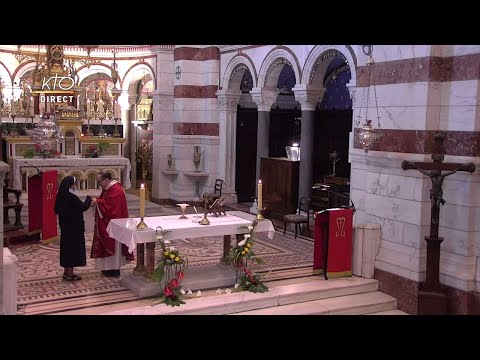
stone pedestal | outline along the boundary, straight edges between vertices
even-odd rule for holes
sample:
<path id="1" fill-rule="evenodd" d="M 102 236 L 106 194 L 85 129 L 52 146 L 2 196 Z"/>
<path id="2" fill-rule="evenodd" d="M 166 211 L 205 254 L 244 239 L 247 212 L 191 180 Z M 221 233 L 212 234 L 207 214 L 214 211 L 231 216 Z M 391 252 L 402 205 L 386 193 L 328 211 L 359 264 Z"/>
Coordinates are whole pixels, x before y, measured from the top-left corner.
<path id="1" fill-rule="evenodd" d="M 199 266 L 188 268 L 185 272 L 185 276 L 181 284 L 183 289 L 191 289 L 191 291 L 230 287 L 234 285 L 236 280 L 236 275 L 232 267 L 228 265 L 224 265 L 219 263 L 219 264 Z M 120 282 L 140 297 L 151 297 L 161 295 L 163 289 L 161 287 L 160 283 L 156 282 L 146 281 L 144 277 L 131 274 L 123 277 Z"/>
<path id="2" fill-rule="evenodd" d="M 352 274 L 358 276 L 364 277 L 369 279 L 374 277 L 375 258 L 380 246 L 381 233 L 380 224 L 359 224 L 355 229 L 353 242 L 352 263 Z"/>

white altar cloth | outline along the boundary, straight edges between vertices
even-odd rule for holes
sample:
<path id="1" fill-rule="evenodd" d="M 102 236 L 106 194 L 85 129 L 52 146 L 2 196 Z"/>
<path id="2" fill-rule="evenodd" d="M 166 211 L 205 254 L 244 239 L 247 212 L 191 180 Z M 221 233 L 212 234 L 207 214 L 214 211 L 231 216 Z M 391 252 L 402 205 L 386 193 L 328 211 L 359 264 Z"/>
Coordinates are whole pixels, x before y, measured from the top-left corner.
<path id="1" fill-rule="evenodd" d="M 96 158 L 71 157 L 59 158 L 29 158 L 17 157 L 13 158 L 13 187 L 18 190 L 22 190 L 21 172 L 21 168 L 29 168 L 33 169 L 36 167 L 42 170 L 54 170 L 60 168 L 71 169 L 76 168 L 83 169 L 96 168 L 103 169 L 109 167 L 124 167 L 123 174 L 122 185 L 124 189 L 129 189 L 131 186 L 130 178 L 131 166 L 130 159 L 123 157 L 112 157 L 103 156 Z"/>
<path id="2" fill-rule="evenodd" d="M 209 216 L 210 225 L 201 225 L 197 222 L 193 222 L 194 214 L 187 215 L 188 219 L 179 219 L 180 215 L 175 215 L 151 217 L 144 218 L 144 222 L 148 225 L 149 229 L 145 230 L 137 230 L 136 226 L 139 222 L 141 218 L 128 218 L 114 219 L 110 221 L 107 229 L 108 235 L 128 247 L 129 252 L 133 252 L 137 244 L 157 241 L 155 229 L 159 226 L 164 230 L 171 230 L 164 235 L 163 240 L 169 240 L 215 236 L 247 233 L 248 229 L 238 229 L 243 225 L 250 225 L 255 218 L 254 215 L 238 211 L 229 211 L 226 216 L 214 217 L 216 216 Z M 270 220 L 265 219 L 258 222 L 254 232 L 268 232 L 268 237 L 272 240 L 275 230 Z M 199 219 L 203 219 L 203 215 Z"/>

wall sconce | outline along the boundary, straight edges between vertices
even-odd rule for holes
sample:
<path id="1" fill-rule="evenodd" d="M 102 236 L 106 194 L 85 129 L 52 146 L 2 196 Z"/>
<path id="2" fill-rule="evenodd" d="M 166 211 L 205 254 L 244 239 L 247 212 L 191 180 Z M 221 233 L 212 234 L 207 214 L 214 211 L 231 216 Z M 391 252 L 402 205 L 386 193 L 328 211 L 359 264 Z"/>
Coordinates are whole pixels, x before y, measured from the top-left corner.
<path id="1" fill-rule="evenodd" d="M 370 88 L 372 73 L 372 69 L 375 62 L 374 61 L 372 55 L 373 49 L 373 45 L 363 45 L 362 49 L 365 55 L 370 56 L 366 63 L 367 67 L 367 72 L 366 77 L 368 80 L 368 86 L 363 88 L 362 99 L 359 108 L 359 112 L 357 118 L 356 126 L 360 125 L 362 118 L 361 114 L 365 90 L 367 91 L 365 110 L 365 116 L 362 128 L 356 135 L 356 139 L 361 145 L 366 154 L 371 146 L 382 137 L 378 107 L 375 83 L 373 85 L 375 108 L 377 116 L 377 129 L 374 129 L 372 125 L 372 120 L 368 119 Z"/>

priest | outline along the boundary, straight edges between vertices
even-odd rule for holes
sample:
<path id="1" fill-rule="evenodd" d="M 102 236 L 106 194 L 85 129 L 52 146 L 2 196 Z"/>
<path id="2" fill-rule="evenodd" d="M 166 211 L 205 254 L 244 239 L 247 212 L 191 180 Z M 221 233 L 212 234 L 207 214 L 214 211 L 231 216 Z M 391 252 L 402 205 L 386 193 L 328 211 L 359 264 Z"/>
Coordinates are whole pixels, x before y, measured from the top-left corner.
<path id="1" fill-rule="evenodd" d="M 120 268 L 126 264 L 126 262 L 134 259 L 133 253 L 129 253 L 126 245 L 122 244 L 109 236 L 106 229 L 111 219 L 122 218 L 128 218 L 128 210 L 125 192 L 121 184 L 112 178 L 110 172 L 99 172 L 96 176 L 96 180 L 103 190 L 98 198 L 91 200 L 96 204 L 95 214 L 94 237 L 91 252 L 91 258 L 95 258 L 95 268 L 102 271 L 102 275 L 109 277 L 116 277 L 120 276 Z"/>

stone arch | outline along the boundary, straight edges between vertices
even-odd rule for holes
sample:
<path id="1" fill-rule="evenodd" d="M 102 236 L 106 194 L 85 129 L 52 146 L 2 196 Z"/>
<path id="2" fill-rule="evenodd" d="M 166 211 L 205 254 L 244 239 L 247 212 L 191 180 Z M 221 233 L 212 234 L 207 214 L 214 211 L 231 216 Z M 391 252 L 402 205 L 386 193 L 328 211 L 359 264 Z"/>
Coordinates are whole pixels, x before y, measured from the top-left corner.
<path id="1" fill-rule="evenodd" d="M 245 54 L 238 54 L 231 59 L 225 70 L 224 75 L 222 81 L 220 85 L 222 89 L 225 88 L 231 90 L 239 90 L 240 88 L 242 78 L 244 74 L 248 69 L 254 81 L 253 87 L 257 87 L 258 77 L 257 72 L 254 64 L 250 57 Z"/>
<path id="2" fill-rule="evenodd" d="M 345 45 L 316 45 L 310 52 L 305 62 L 301 82 L 303 84 L 311 84 L 320 80 L 322 84 L 328 62 L 319 68 L 319 61 L 328 51 L 335 50 L 345 57 L 345 59 L 349 66 L 351 74 L 350 86 L 356 86 L 356 57 L 351 46 Z"/>
<path id="3" fill-rule="evenodd" d="M 65 135 L 68 131 L 72 131 L 74 133 L 75 137 L 79 137 L 81 136 L 81 132 L 78 128 L 69 126 L 64 128 L 63 128 L 60 135 L 62 136 L 66 136 Z"/>
<path id="4" fill-rule="evenodd" d="M 157 83 L 155 74 L 153 69 L 150 64 L 144 62 L 140 62 L 131 66 L 126 72 L 123 79 L 123 83 L 122 90 L 127 91 L 130 96 L 136 94 L 138 82 L 147 74 L 153 79 L 154 85 L 154 89 L 157 89 Z"/>
<path id="5" fill-rule="evenodd" d="M 276 87 L 280 73 L 284 66 L 291 66 L 291 67 L 295 74 L 297 84 L 301 78 L 301 71 L 299 61 L 295 55 L 288 47 L 282 46 L 278 46 L 270 51 L 265 58 L 261 66 L 258 79 L 257 86 L 258 87 L 276 88 Z"/>
<path id="6" fill-rule="evenodd" d="M 14 82 L 17 82 L 17 85 L 19 81 L 27 72 L 32 71 L 36 68 L 36 62 L 32 60 L 28 62 L 26 62 L 15 69 L 13 76 L 14 76 Z"/>
<path id="7" fill-rule="evenodd" d="M 79 86 L 85 84 L 86 79 L 107 79 L 112 81 L 111 74 L 112 70 L 113 70 L 111 66 L 102 63 L 91 65 L 89 69 L 87 66 L 83 66 L 78 69 L 77 74 L 79 78 Z M 119 78 L 120 86 L 122 86 L 122 80 Z M 98 78 L 91 76 L 95 74 Z M 91 80 L 86 80 L 89 81 Z"/>

